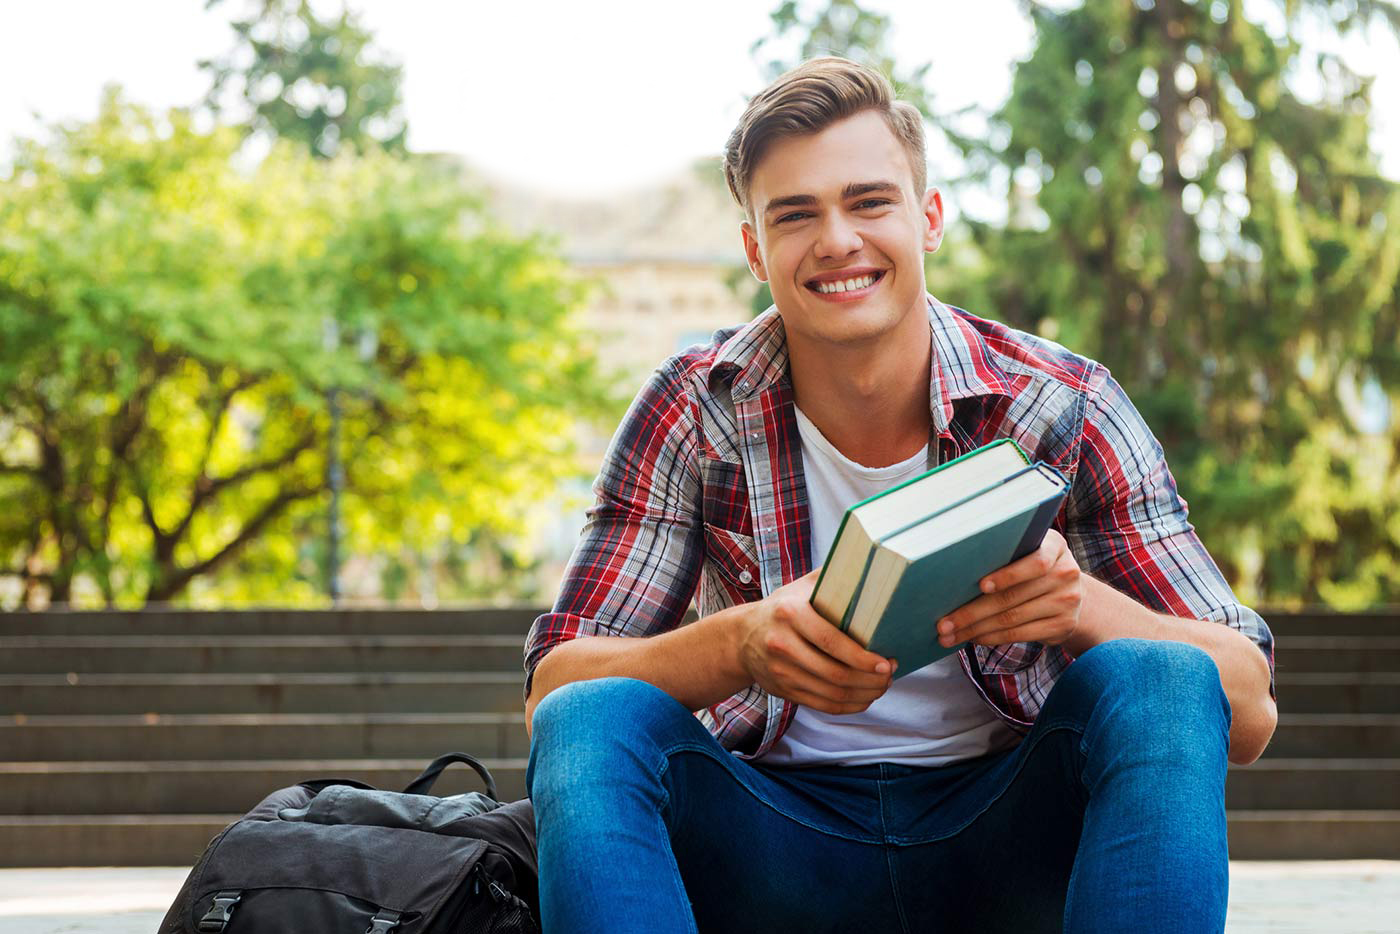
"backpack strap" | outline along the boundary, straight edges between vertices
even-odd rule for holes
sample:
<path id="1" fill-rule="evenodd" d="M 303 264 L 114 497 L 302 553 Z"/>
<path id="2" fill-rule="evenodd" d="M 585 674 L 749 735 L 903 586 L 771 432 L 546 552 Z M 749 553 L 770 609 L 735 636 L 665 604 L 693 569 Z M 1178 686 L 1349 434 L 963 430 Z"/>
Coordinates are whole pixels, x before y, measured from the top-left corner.
<path id="1" fill-rule="evenodd" d="M 388 934 L 399 922 L 402 913 L 386 909 L 380 909 L 371 920 L 370 926 L 364 934 Z"/>
<path id="2" fill-rule="evenodd" d="M 197 930 L 201 934 L 221 934 L 229 921 L 235 905 L 241 898 L 241 890 L 228 890 L 216 892 L 212 905 L 198 923 Z"/>

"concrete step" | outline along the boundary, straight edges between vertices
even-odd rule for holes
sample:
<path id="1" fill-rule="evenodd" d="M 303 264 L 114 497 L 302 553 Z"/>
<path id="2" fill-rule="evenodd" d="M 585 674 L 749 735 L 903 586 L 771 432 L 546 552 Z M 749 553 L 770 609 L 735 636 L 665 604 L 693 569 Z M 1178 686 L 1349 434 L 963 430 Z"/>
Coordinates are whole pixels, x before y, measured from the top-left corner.
<path id="1" fill-rule="evenodd" d="M 1292 636 L 1282 641 L 1277 648 L 1275 663 L 1277 673 L 1363 672 L 1400 672 L 1400 637 L 1392 636 Z"/>
<path id="2" fill-rule="evenodd" d="M 1279 713 L 1400 713 L 1400 673 L 1390 672 L 1348 673 L 1299 673 L 1283 672 L 1276 675 Z"/>
<path id="3" fill-rule="evenodd" d="M 504 713 L 523 710 L 523 672 L 470 672 L 351 674 L 345 673 L 80 675 L 0 675 L 0 716 L 11 714 L 162 713 L 329 713 L 351 711 L 386 713 L 471 711 Z M 1400 713 L 1400 673 L 1295 673 L 1278 675 L 1279 706 L 1282 713 Z"/>
<path id="4" fill-rule="evenodd" d="M 1323 611 L 1273 611 L 1266 607 L 1259 610 L 1274 634 L 1282 641 L 1295 636 L 1333 636 L 1400 637 L 1400 607 L 1353 613 L 1343 613 Z"/>
<path id="5" fill-rule="evenodd" d="M 420 772 L 428 757 L 407 759 L 220 761 L 215 760 L 159 761 L 0 762 L 0 813 L 31 815 L 67 813 L 80 814 L 198 813 L 248 810 L 272 790 L 312 778 L 347 776 L 386 789 L 402 789 Z M 1230 771 L 1226 789 L 1227 808 L 1254 810 L 1326 808 L 1340 810 L 1400 810 L 1400 760 L 1274 759 Z M 525 758 L 483 759 L 494 775 L 505 799 L 525 797 Z M 480 781 L 464 768 L 454 778 L 455 792 L 480 788 Z"/>
<path id="6" fill-rule="evenodd" d="M 0 636 L 0 673 L 179 673 L 523 670 L 523 635 L 225 635 L 152 635 L 94 636 L 54 635 Z M 1276 663 L 1280 673 L 1348 672 L 1400 672 L 1400 637 L 1304 636 L 1290 638 L 1280 647 Z"/>
<path id="7" fill-rule="evenodd" d="M 460 748 L 476 754 L 507 758 L 529 756 L 523 713 L 411 713 L 403 714 L 214 714 L 38 715 L 0 720 L 0 750 L 13 761 L 61 761 L 218 759 L 259 760 L 313 756 L 332 759 L 430 757 L 441 749 Z M 1400 714 L 1284 714 L 1264 758 L 1400 758 Z"/>
<path id="8" fill-rule="evenodd" d="M 230 714 L 92 715 L 82 716 L 44 715 L 0 721 L 0 747 L 6 759 L 17 761 L 187 760 L 198 759 L 266 760 L 313 757 L 329 759 L 431 759 L 444 750 L 461 749 L 479 757 L 527 758 L 529 745 L 522 712 L 499 714 L 474 713 L 412 714 Z"/>
<path id="9" fill-rule="evenodd" d="M 455 635 L 525 635 L 534 619 L 548 608 L 518 607 L 479 607 L 445 610 L 374 609 L 358 610 L 296 610 L 194 611 L 181 609 L 125 611 L 47 611 L 39 613 L 0 613 L 0 635 L 147 635 Z"/>
<path id="10" fill-rule="evenodd" d="M 1265 754 L 1266 758 L 1340 757 L 1345 758 L 1400 757 L 1400 714 L 1281 714 L 1276 732 Z"/>
<path id="11" fill-rule="evenodd" d="M 1400 759 L 1391 758 L 1359 759 L 1325 758 L 1266 758 L 1245 767 L 1231 767 L 1226 786 L 1226 807 L 1238 810 L 1309 809 L 1322 808 L 1340 810 L 1400 810 Z"/>
<path id="12" fill-rule="evenodd" d="M 74 815 L 0 816 L 0 868 L 91 866 L 193 866 L 214 836 L 241 815 L 232 813 L 173 815 Z"/>
<path id="13" fill-rule="evenodd" d="M 216 814 L 162 815 L 108 815 L 0 816 L 0 867 L 85 866 L 193 866 L 211 839 L 240 815 L 232 812 Z M 1231 858 L 1247 860 L 1340 859 L 1400 859 L 1400 811 L 1229 811 L 1227 817 Z"/>
<path id="14" fill-rule="evenodd" d="M 516 712 L 523 709 L 523 672 L 471 672 L 351 674 L 342 673 L 278 674 L 0 675 L 0 714 L 161 713 L 330 713 L 351 711 L 377 713 L 437 712 Z M 1400 673 L 1287 673 L 1278 675 L 1279 706 L 1282 713 L 1400 713 Z"/>
<path id="15" fill-rule="evenodd" d="M 508 713 L 523 711 L 523 673 L 492 672 L 438 673 L 399 672 L 380 674 L 240 674 L 194 675 L 162 674 L 134 675 L 0 675 L 0 714 L 193 713 L 324 713 L 351 711 L 371 713 L 450 712 L 462 711 Z"/>
<path id="16" fill-rule="evenodd" d="M 1252 860 L 1291 860 L 1400 859 L 1400 811 L 1294 810 L 1276 810 L 1244 811 L 1227 811 L 1230 854 L 1233 859 Z"/>
<path id="17" fill-rule="evenodd" d="M 81 674 L 304 672 L 481 671 L 488 670 L 523 672 L 523 637 L 517 635 L 275 636 L 0 636 L 0 673 L 33 674 L 75 672 Z"/>
<path id="18" fill-rule="evenodd" d="M 0 813 L 22 815 L 85 814 L 169 814 L 222 812 L 245 813 L 274 790 L 317 778 L 350 778 L 387 790 L 401 790 L 417 777 L 433 756 L 408 759 L 376 759 L 241 761 L 196 760 L 172 762 L 0 762 Z M 479 758 L 494 776 L 501 801 L 525 798 L 526 759 Z M 446 771 L 431 791 L 435 796 L 485 790 L 481 779 L 468 766 L 456 765 Z"/>

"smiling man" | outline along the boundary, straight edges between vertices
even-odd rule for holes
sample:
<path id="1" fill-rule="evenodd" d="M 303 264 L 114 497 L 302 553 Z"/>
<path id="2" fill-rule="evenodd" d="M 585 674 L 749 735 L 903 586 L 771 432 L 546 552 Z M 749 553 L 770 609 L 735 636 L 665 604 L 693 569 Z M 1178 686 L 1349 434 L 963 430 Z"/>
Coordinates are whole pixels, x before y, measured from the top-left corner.
<path id="1" fill-rule="evenodd" d="M 1223 789 L 1227 761 L 1250 763 L 1260 755 L 1275 728 L 1271 636 L 1262 618 L 1238 602 L 1190 526 L 1158 443 L 1106 368 L 1057 345 L 940 303 L 926 292 L 923 259 L 943 238 L 942 198 L 926 188 L 923 121 L 874 70 L 828 57 L 787 73 L 752 100 L 725 148 L 725 175 L 747 218 L 741 229 L 748 265 L 775 298 L 767 313 L 662 363 L 623 419 L 595 484 L 596 500 L 552 611 L 537 619 L 526 645 L 526 712 L 532 740 L 527 782 L 537 813 L 542 918 L 547 931 L 1211 931 L 1223 928 L 1228 875 Z M 941 463 L 1006 436 L 1067 475 L 1072 491 L 1039 550 L 980 581 L 983 596 L 927 627 L 929 636 L 961 651 L 893 681 L 897 661 L 869 653 L 813 611 L 808 599 L 845 507 Z M 699 619 L 682 624 L 693 597 Z"/>

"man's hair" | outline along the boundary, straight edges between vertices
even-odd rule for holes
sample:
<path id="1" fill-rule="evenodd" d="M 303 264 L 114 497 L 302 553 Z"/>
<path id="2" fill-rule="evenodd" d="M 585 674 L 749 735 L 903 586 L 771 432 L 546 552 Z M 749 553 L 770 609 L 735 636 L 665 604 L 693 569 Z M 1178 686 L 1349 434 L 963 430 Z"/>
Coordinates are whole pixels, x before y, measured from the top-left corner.
<path id="1" fill-rule="evenodd" d="M 778 78 L 751 100 L 726 143 L 723 157 L 724 173 L 731 193 L 752 220 L 754 213 L 748 201 L 748 188 L 754 171 L 771 143 L 782 138 L 819 133 L 835 122 L 869 109 L 879 113 L 906 151 L 912 171 L 916 195 L 922 195 L 926 186 L 926 147 L 922 115 L 913 105 L 896 99 L 891 83 L 880 71 L 844 58 L 824 57 L 808 60 Z"/>

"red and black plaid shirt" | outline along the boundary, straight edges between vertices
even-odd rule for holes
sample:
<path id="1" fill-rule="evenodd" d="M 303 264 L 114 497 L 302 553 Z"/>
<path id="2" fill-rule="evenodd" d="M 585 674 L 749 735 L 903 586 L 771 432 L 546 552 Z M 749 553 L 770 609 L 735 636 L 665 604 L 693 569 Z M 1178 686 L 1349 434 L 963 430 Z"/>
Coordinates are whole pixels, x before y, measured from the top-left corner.
<path id="1" fill-rule="evenodd" d="M 612 440 L 593 490 L 596 496 L 552 610 L 535 620 L 525 644 L 526 697 L 537 665 L 556 644 L 589 635 L 650 636 L 680 626 L 693 597 L 700 617 L 761 597 L 813 569 L 808 506 L 782 318 L 772 309 L 745 326 L 718 331 L 707 346 L 694 346 L 664 361 L 639 393 Z M 1065 538 L 1081 569 L 1158 611 L 1181 617 L 1218 621 L 1239 630 L 1260 646 L 1273 670 L 1273 639 L 1263 619 L 1238 601 L 1193 530 L 1158 441 L 1106 368 L 1053 343 L 929 300 L 931 344 L 930 410 L 941 463 L 1001 438 L 1013 437 L 1031 457 L 1055 465 L 1073 484 L 1054 526 Z M 967 675 L 998 716 L 1023 732 L 1032 723 L 1057 678 L 1073 660 L 1063 649 L 1036 642 L 993 647 L 967 646 L 958 656 Z M 727 750 L 747 759 L 767 753 L 788 725 L 797 707 L 754 685 L 696 714 Z"/>

